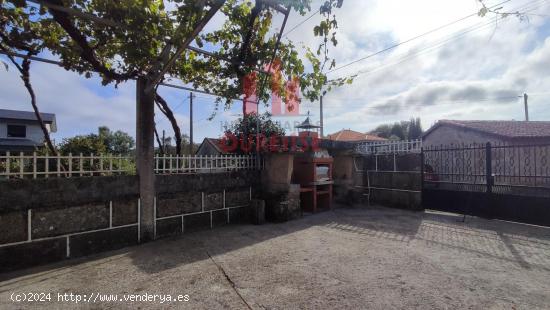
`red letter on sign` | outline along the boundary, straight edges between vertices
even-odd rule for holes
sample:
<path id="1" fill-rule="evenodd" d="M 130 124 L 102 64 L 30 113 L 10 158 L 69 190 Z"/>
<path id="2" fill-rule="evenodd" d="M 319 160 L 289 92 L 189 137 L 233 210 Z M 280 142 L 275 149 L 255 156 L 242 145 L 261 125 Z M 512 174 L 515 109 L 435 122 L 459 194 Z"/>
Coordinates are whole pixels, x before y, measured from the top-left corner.
<path id="1" fill-rule="evenodd" d="M 243 78 L 243 92 L 244 96 L 243 103 L 243 115 L 247 115 L 253 113 L 257 113 L 257 97 L 256 93 L 257 89 L 257 72 L 252 72 L 248 74 Z"/>

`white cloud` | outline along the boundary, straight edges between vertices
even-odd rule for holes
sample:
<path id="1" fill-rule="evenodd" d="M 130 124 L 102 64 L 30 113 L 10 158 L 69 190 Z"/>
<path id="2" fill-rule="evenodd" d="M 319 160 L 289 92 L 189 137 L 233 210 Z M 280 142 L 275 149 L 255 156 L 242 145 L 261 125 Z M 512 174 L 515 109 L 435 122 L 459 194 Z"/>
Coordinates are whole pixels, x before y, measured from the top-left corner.
<path id="1" fill-rule="evenodd" d="M 490 18 L 473 17 L 377 56 L 335 72 L 331 77 L 347 75 L 361 70 L 368 72 L 359 76 L 353 85 L 340 88 L 325 97 L 325 134 L 346 128 L 367 131 L 381 123 L 397 121 L 421 115 L 425 127 L 442 118 L 522 119 L 523 113 L 521 101 L 479 101 L 474 99 L 504 97 L 529 92 L 533 119 L 550 119 L 547 91 L 550 87 L 550 43 L 543 35 L 550 33 L 548 19 L 533 16 L 530 21 L 521 23 L 513 17 L 499 23 L 497 30 L 491 23 L 483 28 L 472 28 L 492 22 Z M 330 50 L 339 66 L 473 13 L 479 9 L 478 1 L 426 0 L 407 1 L 389 0 L 345 0 L 343 8 L 336 12 L 339 21 L 338 48 Z M 94 132 L 101 124 L 135 135 L 135 91 L 133 82 L 122 84 L 116 90 L 111 86 L 102 88 L 98 79 L 87 80 L 75 74 L 47 64 L 32 63 L 32 79 L 42 111 L 57 113 L 59 132 L 54 136 L 58 141 L 63 137 Z M 212 121 L 206 121 L 214 106 L 212 97 L 203 96 L 195 101 L 195 142 L 206 136 L 219 136 L 222 122 L 234 120 L 241 109 L 238 103 L 230 111 L 222 112 Z M 14 68 L 8 72 L 0 71 L 0 108 L 31 110 L 27 94 Z M 189 132 L 188 92 L 163 88 L 161 92 L 175 112 L 183 133 Z M 318 38 L 313 37 L 312 26 L 321 19 L 316 16 L 289 34 L 290 39 L 314 47 L 318 44 Z M 541 0 L 512 0 L 504 5 L 504 11 L 520 7 L 536 8 L 533 13 L 550 14 L 550 7 Z M 157 112 L 158 128 L 172 134 L 169 122 Z M 293 12 L 287 24 L 287 30 L 306 18 Z M 217 15 L 204 31 L 209 31 L 221 25 L 223 18 Z M 461 36 L 455 36 L 465 29 L 472 30 Z M 310 104 L 307 109 L 315 111 L 318 107 Z M 322 1 L 314 1 L 313 8 L 318 7 Z M 501 2 L 493 0 L 489 4 Z"/>
<path id="2" fill-rule="evenodd" d="M 541 28 L 548 27 L 543 18 L 531 18 L 529 24 L 510 17 L 505 21 L 500 21 L 496 29 L 489 18 L 481 19 L 476 17 L 470 22 L 461 24 L 469 33 L 456 37 L 451 29 L 439 34 L 411 42 L 380 56 L 366 60 L 339 71 L 338 76 L 363 71 L 371 72 L 359 76 L 353 85 L 344 87 L 328 95 L 325 100 L 328 111 L 326 122 L 328 132 L 350 127 L 359 130 L 369 130 L 379 124 L 419 116 L 423 118 L 425 128 L 440 118 L 521 119 L 524 115 L 519 100 L 511 99 L 490 101 L 474 99 L 509 97 L 527 92 L 541 92 L 550 86 L 548 59 L 549 45 L 540 34 Z M 413 7 L 405 3 L 407 16 L 384 14 L 373 14 L 391 22 L 387 24 L 381 22 L 380 31 L 389 32 L 396 38 L 405 39 L 437 26 L 437 18 L 431 18 L 440 12 L 444 15 L 449 12 L 458 13 L 439 22 L 439 26 L 474 11 L 467 1 L 464 9 L 453 8 L 449 2 L 444 1 L 438 6 L 446 6 L 447 10 L 428 11 L 415 1 Z M 542 111 L 535 116 L 538 120 L 549 119 L 549 110 L 543 111 L 545 94 L 539 94 L 530 98 L 531 109 Z M 379 5 L 381 11 L 393 11 L 392 0 Z M 510 7 L 523 6 L 527 1 L 513 1 Z M 550 11 L 547 5 L 539 8 L 536 12 L 540 14 Z M 472 27 L 480 22 L 488 25 L 481 29 Z M 413 16 L 419 23 L 408 21 L 408 15 Z M 343 58 L 341 64 L 354 59 Z M 363 57 L 373 51 L 362 51 Z M 343 32 L 351 32 L 341 27 Z M 435 45 L 438 41 L 445 44 Z M 530 9 L 536 7 L 531 3 Z"/>

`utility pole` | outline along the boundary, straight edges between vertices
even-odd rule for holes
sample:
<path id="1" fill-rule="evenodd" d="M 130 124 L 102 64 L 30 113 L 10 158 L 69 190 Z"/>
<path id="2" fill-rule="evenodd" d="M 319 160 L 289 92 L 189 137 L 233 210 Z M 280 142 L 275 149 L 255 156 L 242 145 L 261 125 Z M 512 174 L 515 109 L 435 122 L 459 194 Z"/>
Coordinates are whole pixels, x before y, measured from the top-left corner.
<path id="1" fill-rule="evenodd" d="M 525 92 L 524 94 L 524 101 L 525 117 L 525 121 L 529 121 L 528 103 L 528 96 Z"/>
<path id="2" fill-rule="evenodd" d="M 323 95 L 321 95 L 320 98 L 320 138 L 322 139 L 324 135 L 324 129 L 323 112 Z"/>
<path id="3" fill-rule="evenodd" d="M 190 142 L 189 149 L 189 154 L 192 155 L 193 155 L 193 99 L 194 95 L 193 92 L 190 92 L 190 101 L 189 105 L 190 115 L 190 131 L 189 144 Z"/>
<path id="4" fill-rule="evenodd" d="M 165 136 L 165 130 L 163 130 L 162 133 L 162 146 L 163 154 L 166 154 L 166 148 L 165 141 L 166 143 Z"/>

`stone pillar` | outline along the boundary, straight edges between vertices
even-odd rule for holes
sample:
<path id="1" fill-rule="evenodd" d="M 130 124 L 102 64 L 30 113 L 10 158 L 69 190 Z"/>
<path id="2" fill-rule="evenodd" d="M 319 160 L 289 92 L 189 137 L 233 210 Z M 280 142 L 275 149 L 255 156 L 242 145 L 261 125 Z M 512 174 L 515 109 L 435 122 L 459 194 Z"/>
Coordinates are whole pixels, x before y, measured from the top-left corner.
<path id="1" fill-rule="evenodd" d="M 294 159 L 294 155 L 287 153 L 266 154 L 265 163 L 265 167 L 262 173 L 262 191 L 265 202 L 265 208 L 266 220 L 274 222 L 282 222 L 294 219 L 301 216 L 300 198 L 300 186 L 295 184 L 291 184 L 292 178 Z"/>

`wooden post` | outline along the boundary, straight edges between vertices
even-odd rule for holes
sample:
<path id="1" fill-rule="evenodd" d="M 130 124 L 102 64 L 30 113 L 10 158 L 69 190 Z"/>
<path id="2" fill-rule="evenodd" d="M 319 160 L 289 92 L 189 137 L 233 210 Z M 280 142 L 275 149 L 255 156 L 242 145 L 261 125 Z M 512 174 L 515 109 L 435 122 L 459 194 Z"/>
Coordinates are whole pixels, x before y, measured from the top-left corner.
<path id="1" fill-rule="evenodd" d="M 154 207 L 155 185 L 154 162 L 154 91 L 145 92 L 149 85 L 147 78 L 139 77 L 136 83 L 136 150 L 137 172 L 139 180 L 140 209 L 140 241 L 148 241 L 154 239 Z"/>
<path id="2" fill-rule="evenodd" d="M 163 130 L 162 133 L 162 146 L 160 146 L 162 149 L 162 153 L 163 155 L 166 154 L 166 150 L 165 141 L 166 143 L 165 134 L 165 130 Z"/>

